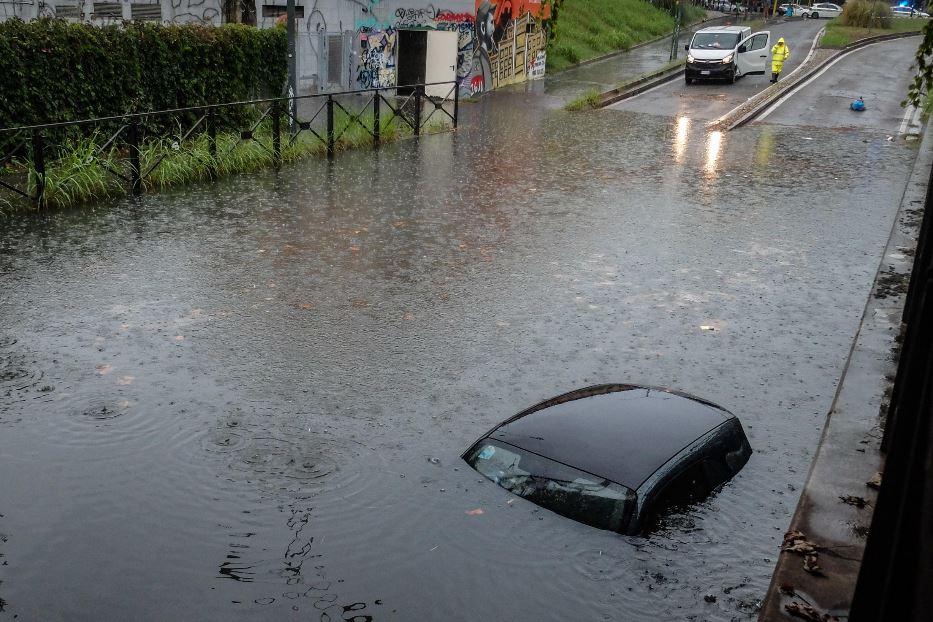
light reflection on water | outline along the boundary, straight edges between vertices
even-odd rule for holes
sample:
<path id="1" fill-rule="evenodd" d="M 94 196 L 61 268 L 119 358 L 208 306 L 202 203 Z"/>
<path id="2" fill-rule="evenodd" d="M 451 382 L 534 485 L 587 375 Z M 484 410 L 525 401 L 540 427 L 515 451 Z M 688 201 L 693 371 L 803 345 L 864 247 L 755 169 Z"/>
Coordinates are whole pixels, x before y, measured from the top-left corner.
<path id="1" fill-rule="evenodd" d="M 294 617 L 298 619 L 474 619 L 620 619 L 684 619 L 684 610 L 709 621 L 751 617 L 765 587 L 877 263 L 882 241 L 913 152 L 880 136 L 828 133 L 806 142 L 795 129 L 751 128 L 718 138 L 690 121 L 616 113 L 577 115 L 522 108 L 519 96 L 506 108 L 487 107 L 487 126 L 336 158 L 117 203 L 0 225 L 1 312 L 6 327 L 0 335 L 0 453 L 5 463 L 0 485 L 1 542 L 0 593 L 14 613 L 42 612 L 42 620 L 79 619 L 90 601 L 100 618 L 238 620 Z M 626 538 L 584 527 L 508 496 L 459 463 L 458 454 L 490 427 L 529 404 L 583 384 L 626 381 L 672 386 L 719 402 L 741 417 L 756 453 L 741 474 L 717 496 L 677 517 L 651 539 Z M 784 175 L 762 175 L 762 153 L 782 153 L 802 166 L 819 161 L 806 188 Z M 845 164 L 866 151 L 877 169 L 871 180 Z M 720 331 L 699 330 L 714 319 Z"/>

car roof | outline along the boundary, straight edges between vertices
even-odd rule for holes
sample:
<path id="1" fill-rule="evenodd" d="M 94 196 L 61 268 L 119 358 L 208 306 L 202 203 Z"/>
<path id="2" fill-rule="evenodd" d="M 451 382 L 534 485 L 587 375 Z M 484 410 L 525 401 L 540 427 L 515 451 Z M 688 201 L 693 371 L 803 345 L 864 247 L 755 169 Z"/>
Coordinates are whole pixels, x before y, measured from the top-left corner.
<path id="1" fill-rule="evenodd" d="M 697 34 L 702 33 L 714 33 L 718 32 L 723 33 L 740 33 L 750 29 L 749 27 L 731 26 L 714 26 L 708 27 L 696 31 Z"/>
<path id="2" fill-rule="evenodd" d="M 634 490 L 686 446 L 735 416 L 718 406 L 696 397 L 666 389 L 636 385 L 611 384 L 589 387 L 570 392 L 538 404 L 514 416 L 493 430 L 487 436 L 616 482 Z"/>

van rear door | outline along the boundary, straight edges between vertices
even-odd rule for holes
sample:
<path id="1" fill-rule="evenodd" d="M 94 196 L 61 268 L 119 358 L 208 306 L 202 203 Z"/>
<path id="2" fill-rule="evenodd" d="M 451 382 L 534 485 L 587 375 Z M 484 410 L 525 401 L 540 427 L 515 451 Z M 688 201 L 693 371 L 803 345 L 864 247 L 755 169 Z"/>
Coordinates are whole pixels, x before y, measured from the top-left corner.
<path id="1" fill-rule="evenodd" d="M 736 65 L 740 75 L 758 75 L 765 74 L 766 70 L 769 51 L 770 31 L 762 31 L 754 34 L 741 41 L 737 49 L 736 58 Z"/>

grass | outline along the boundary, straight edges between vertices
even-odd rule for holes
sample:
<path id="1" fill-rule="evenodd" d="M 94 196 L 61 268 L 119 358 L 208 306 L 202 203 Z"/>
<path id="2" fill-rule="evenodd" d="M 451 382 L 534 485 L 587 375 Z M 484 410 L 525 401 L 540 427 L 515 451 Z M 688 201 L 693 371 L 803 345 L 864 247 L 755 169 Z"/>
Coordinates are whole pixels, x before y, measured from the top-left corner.
<path id="1" fill-rule="evenodd" d="M 547 58 L 547 71 L 556 71 L 605 54 L 628 49 L 639 43 L 657 38 L 672 32 L 675 24 L 674 19 L 669 13 L 641 0 L 566 0 L 558 16 L 555 36 L 549 44 Z M 689 4 L 685 8 L 684 20 L 688 25 L 706 17 L 704 10 Z"/>
<path id="2" fill-rule="evenodd" d="M 834 49 L 844 47 L 859 40 L 878 35 L 897 33 L 914 32 L 922 30 L 928 20 L 916 18 L 892 18 L 889 22 L 890 27 L 881 29 L 877 28 L 872 29 L 866 28 L 850 27 L 841 25 L 836 17 L 827 24 L 825 33 L 820 43 L 820 47 Z"/>
<path id="3" fill-rule="evenodd" d="M 173 138 L 160 138 L 145 142 L 140 149 L 140 169 L 145 174 L 143 190 L 150 191 L 233 174 L 253 172 L 274 167 L 271 126 L 268 122 L 256 129 L 253 140 L 241 140 L 239 133 L 217 133 L 216 156 L 212 158 L 208 136 L 201 134 L 183 142 Z M 57 156 L 47 163 L 44 194 L 46 206 L 60 208 L 73 206 L 93 200 L 124 195 L 130 191 L 129 185 L 114 172 L 129 178 L 130 170 L 127 148 L 123 145 L 110 147 L 100 152 L 107 138 L 100 133 L 86 138 L 72 141 L 60 148 Z M 360 118 L 365 128 L 340 109 L 335 114 L 335 152 L 370 146 L 374 143 L 370 132 L 373 128 L 373 114 Z M 283 127 L 281 157 L 283 163 L 293 162 L 309 156 L 326 154 L 326 146 L 312 134 L 302 131 L 292 140 Z M 38 176 L 31 162 L 17 159 L 0 172 L 10 181 L 24 182 L 30 195 L 34 195 Z M 380 125 L 381 142 L 392 142 L 414 134 L 409 126 L 395 117 L 382 117 Z M 0 197 L 0 213 L 35 204 L 9 195 Z M 450 122 L 434 119 L 421 128 L 424 135 L 450 130 Z"/>
<path id="4" fill-rule="evenodd" d="M 586 109 L 592 109 L 597 108 L 600 101 L 600 97 L 601 93 L 598 89 L 592 88 L 582 95 L 576 98 L 564 106 L 564 109 L 568 111 L 578 111 Z"/>

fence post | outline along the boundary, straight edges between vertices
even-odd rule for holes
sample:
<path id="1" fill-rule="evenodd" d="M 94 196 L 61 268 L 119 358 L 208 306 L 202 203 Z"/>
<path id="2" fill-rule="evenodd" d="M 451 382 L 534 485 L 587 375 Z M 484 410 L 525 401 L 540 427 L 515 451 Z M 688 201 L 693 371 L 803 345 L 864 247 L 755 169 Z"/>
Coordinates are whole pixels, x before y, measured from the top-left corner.
<path id="1" fill-rule="evenodd" d="M 132 191 L 132 195 L 141 195 L 142 186 L 140 156 L 140 124 L 138 118 L 134 118 L 130 124 L 128 132 L 128 141 L 130 161 L 130 172 Z"/>
<path id="2" fill-rule="evenodd" d="M 331 158 L 334 154 L 335 145 L 334 134 L 334 103 L 332 95 L 328 95 L 326 107 L 327 140 L 327 155 Z"/>
<path id="3" fill-rule="evenodd" d="M 34 130 L 32 138 L 33 162 L 36 173 L 36 194 L 35 198 L 38 207 L 41 208 L 45 206 L 45 196 L 46 174 L 44 154 L 44 138 L 39 130 Z"/>
<path id="4" fill-rule="evenodd" d="M 423 85 L 416 86 L 415 94 L 415 98 L 414 133 L 416 136 L 420 135 L 421 129 L 422 103 Z"/>
<path id="5" fill-rule="evenodd" d="M 207 125 L 209 153 L 210 160 L 209 169 L 209 173 L 212 178 L 217 178 L 217 154 L 216 125 L 216 108 L 210 108 L 208 114 Z"/>
<path id="6" fill-rule="evenodd" d="M 272 135 L 273 147 L 274 163 L 277 168 L 281 163 L 281 129 L 280 106 L 280 102 L 276 99 L 272 104 Z"/>
<path id="7" fill-rule="evenodd" d="M 373 105 L 373 131 L 374 147 L 378 149 L 380 145 L 381 137 L 381 125 L 380 104 L 381 96 L 378 90 L 375 93 Z"/>
<path id="8" fill-rule="evenodd" d="M 455 80 L 454 97 L 454 102 L 453 125 L 454 129 L 458 128 L 459 105 L 459 94 L 460 80 L 458 76 Z"/>

